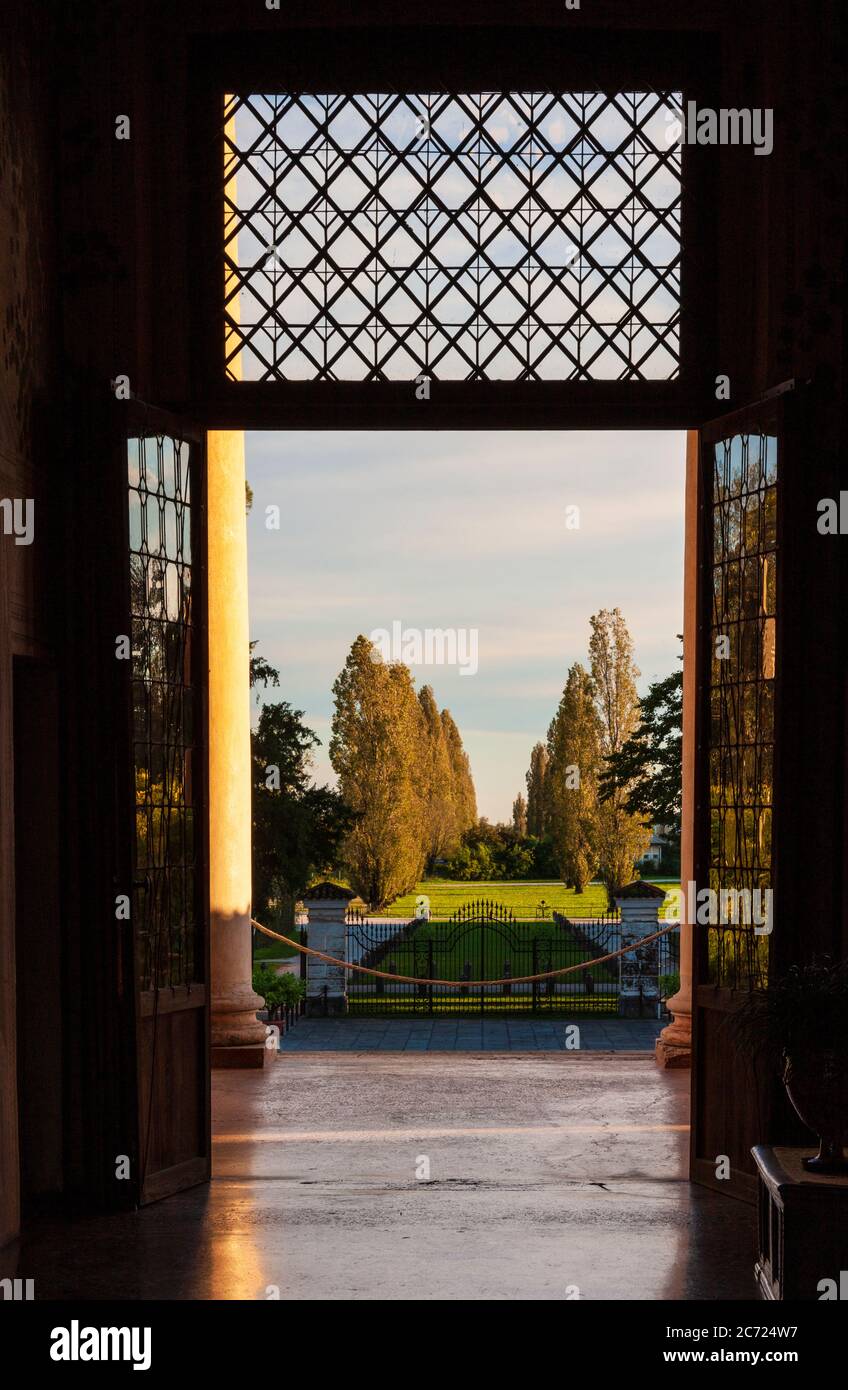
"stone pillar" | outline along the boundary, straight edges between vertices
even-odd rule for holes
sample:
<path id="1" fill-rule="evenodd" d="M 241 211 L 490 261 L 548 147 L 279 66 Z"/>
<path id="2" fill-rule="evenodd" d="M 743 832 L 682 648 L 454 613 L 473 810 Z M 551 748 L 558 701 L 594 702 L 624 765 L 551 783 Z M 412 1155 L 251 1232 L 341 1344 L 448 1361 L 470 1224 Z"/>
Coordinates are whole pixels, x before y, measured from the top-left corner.
<path id="1" fill-rule="evenodd" d="M 307 946 L 345 961 L 346 937 L 345 913 L 349 903 L 355 896 L 353 892 L 337 884 L 322 881 L 301 895 L 309 917 Z M 339 966 L 334 966 L 310 956 L 307 960 L 307 977 L 306 1010 L 307 1016 L 339 1015 L 345 1013 L 347 1008 L 347 972 Z"/>
<path id="2" fill-rule="evenodd" d="M 655 934 L 659 927 L 658 914 L 665 897 L 664 890 L 650 883 L 639 880 L 616 890 L 613 896 L 621 918 L 620 948 L 633 947 L 621 959 L 619 1014 L 624 1017 L 655 1016 L 659 996 L 658 941 L 640 949 L 638 944 L 642 938 Z"/>
<path id="3" fill-rule="evenodd" d="M 244 442 L 242 432 L 214 431 L 207 435 L 208 477 L 209 772 L 211 955 L 211 1033 L 213 1066 L 262 1066 L 271 1053 L 264 1048 L 265 1026 L 255 1017 L 263 1002 L 252 989 L 251 876 L 251 789 L 249 660 Z"/>
<path id="4" fill-rule="evenodd" d="M 697 690 L 696 680 L 698 557 L 698 488 L 699 444 L 697 431 L 690 431 L 687 436 L 685 523 L 682 790 L 681 847 L 681 882 L 683 902 L 688 903 L 687 883 L 694 882 L 694 865 L 696 729 L 695 725 Z M 680 939 L 680 988 L 666 1003 L 673 1017 L 657 1039 L 655 1056 L 658 1063 L 665 1068 L 688 1068 L 691 1064 L 692 1030 L 692 987 L 693 925 L 681 914 Z"/>

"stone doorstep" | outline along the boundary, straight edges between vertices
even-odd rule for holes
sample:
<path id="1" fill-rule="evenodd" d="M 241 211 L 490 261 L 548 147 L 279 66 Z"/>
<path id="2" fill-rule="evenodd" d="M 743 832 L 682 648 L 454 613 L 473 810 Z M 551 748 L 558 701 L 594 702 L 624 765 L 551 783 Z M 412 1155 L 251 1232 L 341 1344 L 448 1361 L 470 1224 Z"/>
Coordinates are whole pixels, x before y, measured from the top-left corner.
<path id="1" fill-rule="evenodd" d="M 276 1055 L 276 1050 L 266 1048 L 264 1044 L 256 1044 L 232 1046 L 212 1046 L 211 1051 L 211 1068 L 216 1069 L 262 1069 L 268 1061 L 273 1061 Z"/>

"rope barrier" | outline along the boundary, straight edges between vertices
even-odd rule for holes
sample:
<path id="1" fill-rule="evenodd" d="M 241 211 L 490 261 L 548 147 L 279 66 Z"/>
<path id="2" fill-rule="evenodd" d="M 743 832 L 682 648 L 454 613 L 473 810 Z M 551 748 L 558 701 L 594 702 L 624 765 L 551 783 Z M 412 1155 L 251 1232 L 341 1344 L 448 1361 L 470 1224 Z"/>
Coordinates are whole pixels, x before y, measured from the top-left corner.
<path id="1" fill-rule="evenodd" d="M 650 936 L 639 938 L 627 946 L 598 958 L 562 968 L 524 977 L 511 977 L 480 981 L 464 980 L 449 980 L 412 977 L 386 972 L 344 961 L 299 943 L 264 926 L 251 918 L 252 925 L 267 936 L 287 944 L 303 954 L 342 968 L 379 978 L 418 985 L 431 985 L 470 988 L 479 988 L 507 983 L 511 984 L 534 983 L 604 963 L 653 942 L 679 926 L 678 922 L 671 923 Z"/>

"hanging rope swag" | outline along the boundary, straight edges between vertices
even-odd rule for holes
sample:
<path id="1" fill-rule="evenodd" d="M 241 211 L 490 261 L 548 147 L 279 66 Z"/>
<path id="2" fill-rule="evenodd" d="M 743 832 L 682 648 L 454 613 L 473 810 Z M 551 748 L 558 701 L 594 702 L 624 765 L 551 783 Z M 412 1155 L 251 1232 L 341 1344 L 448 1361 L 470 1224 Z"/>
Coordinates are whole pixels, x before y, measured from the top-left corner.
<path id="1" fill-rule="evenodd" d="M 274 931 L 251 919 L 252 925 L 267 936 L 284 943 L 305 955 L 310 956 L 347 970 L 405 983 L 455 987 L 460 983 L 465 989 L 504 984 L 502 979 L 477 981 L 433 979 L 413 977 L 377 970 L 341 960 L 306 946 Z M 601 964 L 633 951 L 658 939 L 679 926 L 679 922 L 672 922 L 652 935 L 638 938 L 628 945 L 606 955 L 574 965 L 533 975 L 510 978 L 509 984 L 533 983 Z"/>

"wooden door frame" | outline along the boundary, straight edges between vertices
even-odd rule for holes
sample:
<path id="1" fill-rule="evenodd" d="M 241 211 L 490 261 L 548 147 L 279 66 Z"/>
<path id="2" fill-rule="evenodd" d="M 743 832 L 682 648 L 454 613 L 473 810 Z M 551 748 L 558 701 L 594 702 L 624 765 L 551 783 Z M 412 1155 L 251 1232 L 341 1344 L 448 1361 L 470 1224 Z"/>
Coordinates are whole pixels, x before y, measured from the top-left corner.
<path id="1" fill-rule="evenodd" d="M 192 477 L 191 509 L 195 512 L 192 539 L 192 603 L 198 605 L 192 634 L 197 646 L 193 655 L 197 696 L 194 742 L 202 754 L 193 764 L 192 800 L 194 808 L 200 899 L 197 909 L 202 929 L 196 945 L 201 957 L 201 979 L 184 993 L 157 988 L 142 993 L 137 975 L 133 922 L 125 923 L 122 935 L 122 977 L 132 981 L 133 1054 L 135 1058 L 135 1095 L 136 1145 L 132 1170 L 132 1205 L 143 1205 L 211 1178 L 210 954 L 209 825 L 208 616 L 207 553 L 207 502 L 206 431 L 186 417 L 135 400 L 128 402 L 122 415 L 122 470 L 126 484 L 126 442 L 137 430 L 185 439 L 196 454 Z M 147 1175 L 147 1149 L 153 1112 L 154 1070 L 147 1082 L 140 1070 L 144 1053 L 141 1046 L 147 1018 L 154 1018 L 151 1067 L 155 1067 L 158 1018 L 187 1010 L 205 1009 L 199 1072 L 202 1083 L 203 1143 L 206 1153 Z M 134 884 L 135 790 L 131 662 L 117 664 L 121 669 L 127 738 L 119 797 L 131 812 L 126 834 L 117 838 L 128 850 L 127 883 Z M 129 507 L 124 505 L 122 546 L 125 557 L 129 556 Z M 125 563 L 124 610 L 130 614 L 129 564 Z"/>
<path id="2" fill-rule="evenodd" d="M 774 922 L 779 928 L 784 866 L 779 849 L 791 832 L 787 825 L 793 777 L 797 775 L 787 745 L 793 708 L 791 698 L 799 679 L 797 645 L 794 640 L 800 617 L 796 568 L 800 558 L 796 539 L 799 498 L 798 438 L 808 393 L 791 380 L 764 394 L 760 400 L 707 421 L 698 432 L 697 495 L 697 597 L 695 602 L 694 753 L 693 880 L 699 885 L 709 885 L 710 795 L 709 755 L 712 586 L 712 471 L 706 457 L 710 445 L 738 431 L 773 429 L 778 441 L 776 638 L 772 823 L 772 881 Z M 757 1185 L 752 1162 L 747 1170 L 732 1164 L 730 1180 L 716 1178 L 716 1156 L 699 1154 L 702 1108 L 707 1101 L 703 1071 L 707 1054 L 702 1014 L 707 1010 L 729 1017 L 748 997 L 750 991 L 713 985 L 708 982 L 708 932 L 695 926 L 692 930 L 692 1121 L 690 1139 L 690 1172 L 693 1179 L 721 1193 L 754 1202 Z M 758 1109 L 758 1128 L 771 1138 L 776 1127 L 791 1141 L 804 1143 L 804 1136 L 790 1112 L 778 1078 L 759 1075 L 754 1061 L 750 1074 L 740 1060 L 736 1081 L 751 1081 L 751 1096 Z M 769 937 L 769 973 L 779 973 L 796 958 L 789 941 L 790 933 L 777 929 Z"/>
<path id="3" fill-rule="evenodd" d="M 429 26 L 405 31 L 402 51 L 392 30 L 338 30 L 320 35 L 296 28 L 279 35 L 197 36 L 192 50 L 189 125 L 191 150 L 190 191 L 195 217 L 190 265 L 193 345 L 191 412 L 210 429 L 588 429 L 685 429 L 712 413 L 716 333 L 714 281 L 716 274 L 716 162 L 708 148 L 689 144 L 684 149 L 681 210 L 680 369 L 675 379 L 651 381 L 437 382 L 423 410 L 412 381 L 262 382 L 225 381 L 223 359 L 224 242 L 221 203 L 223 188 L 223 93 L 279 88 L 284 75 L 300 90 L 384 90 L 435 80 L 443 89 L 460 91 L 491 73 L 507 91 L 523 80 L 533 89 L 612 90 L 682 90 L 704 106 L 717 104 L 717 66 L 706 61 L 705 52 L 719 53 L 715 34 L 575 34 L 556 25 L 540 40 L 539 26 L 490 29 L 459 25 L 449 29 Z M 172 231 L 162 216 L 153 233 L 164 247 Z"/>

